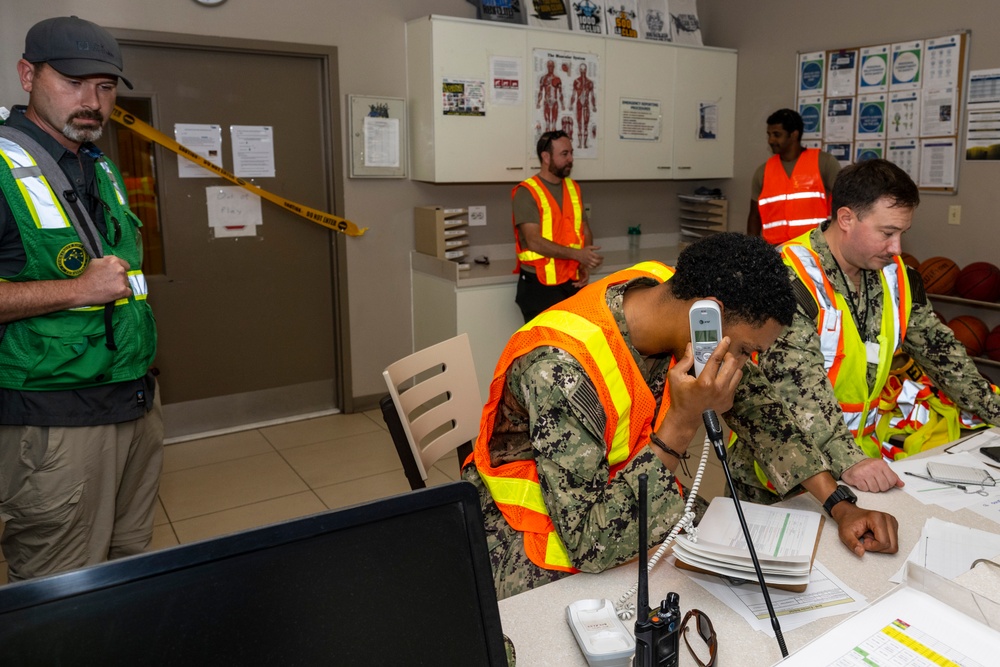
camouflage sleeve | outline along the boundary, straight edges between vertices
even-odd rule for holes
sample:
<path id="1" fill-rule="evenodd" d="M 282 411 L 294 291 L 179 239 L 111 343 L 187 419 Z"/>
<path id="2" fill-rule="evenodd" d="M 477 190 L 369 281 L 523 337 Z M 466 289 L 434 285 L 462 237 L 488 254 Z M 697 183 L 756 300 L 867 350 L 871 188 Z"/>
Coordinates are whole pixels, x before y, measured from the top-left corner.
<path id="1" fill-rule="evenodd" d="M 980 374 L 975 364 L 967 354 L 964 345 L 958 342 L 949 328 L 939 321 L 927 301 L 913 304 L 903 348 L 926 372 L 936 386 L 956 404 L 992 424 L 1000 424 L 1000 397 L 992 391 L 989 381 Z"/>
<path id="2" fill-rule="evenodd" d="M 661 542 L 681 515 L 684 503 L 673 476 L 647 446 L 610 480 L 604 440 L 604 414 L 595 388 L 579 364 L 567 353 L 558 351 L 537 358 L 520 374 L 517 386 L 510 386 L 520 403 L 528 408 L 531 441 L 546 507 L 575 567 L 584 572 L 599 572 L 635 558 L 638 552 L 637 509 L 638 475 L 644 472 L 648 475 L 648 496 L 650 500 L 650 538 L 652 543 Z"/>
<path id="3" fill-rule="evenodd" d="M 725 414 L 726 422 L 739 438 L 736 456 L 757 461 L 781 497 L 788 494 L 809 477 L 827 470 L 839 479 L 844 470 L 865 458 L 864 454 L 854 443 L 826 374 L 814 322 L 797 311 L 792 325 L 760 358 L 759 366 L 747 365 L 731 411 Z M 741 472 L 745 484 L 750 482 L 751 470 Z"/>

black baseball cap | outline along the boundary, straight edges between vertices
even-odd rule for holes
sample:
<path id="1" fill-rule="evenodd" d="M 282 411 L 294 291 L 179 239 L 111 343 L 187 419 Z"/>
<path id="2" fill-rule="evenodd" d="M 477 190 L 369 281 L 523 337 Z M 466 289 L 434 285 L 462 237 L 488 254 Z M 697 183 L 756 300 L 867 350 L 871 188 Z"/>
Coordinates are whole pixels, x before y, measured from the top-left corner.
<path id="1" fill-rule="evenodd" d="M 27 33 L 23 58 L 32 63 L 46 63 L 62 74 L 73 77 L 80 76 L 103 75 L 117 77 L 131 90 L 133 84 L 122 75 L 123 64 L 119 45 L 113 36 L 105 29 L 93 23 L 74 16 L 46 19 L 34 25 Z"/>

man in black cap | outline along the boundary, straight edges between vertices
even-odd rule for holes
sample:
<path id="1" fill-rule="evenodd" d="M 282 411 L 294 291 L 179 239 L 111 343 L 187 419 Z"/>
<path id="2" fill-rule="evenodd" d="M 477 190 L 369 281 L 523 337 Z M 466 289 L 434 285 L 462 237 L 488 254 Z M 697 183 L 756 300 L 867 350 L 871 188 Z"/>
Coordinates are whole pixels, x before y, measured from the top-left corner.
<path id="1" fill-rule="evenodd" d="M 17 67 L 22 88 L 30 95 L 27 107 L 15 106 L 0 128 L 0 421 L 0 514 L 5 526 L 0 540 L 12 581 L 58 572 L 144 551 L 150 541 L 162 459 L 163 425 L 155 381 L 149 369 L 156 352 L 156 330 L 141 269 L 142 251 L 139 221 L 129 208 L 121 175 L 94 145 L 115 105 L 118 82 L 133 87 L 123 75 L 121 54 L 116 40 L 103 28 L 74 16 L 44 20 L 30 29 Z"/>

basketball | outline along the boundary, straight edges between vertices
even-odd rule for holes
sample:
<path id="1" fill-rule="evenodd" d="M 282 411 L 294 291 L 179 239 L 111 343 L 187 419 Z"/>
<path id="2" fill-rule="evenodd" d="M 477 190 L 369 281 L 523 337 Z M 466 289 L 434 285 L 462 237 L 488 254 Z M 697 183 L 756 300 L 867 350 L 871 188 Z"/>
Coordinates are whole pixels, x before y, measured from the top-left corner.
<path id="1" fill-rule="evenodd" d="M 1000 324 L 987 335 L 984 353 L 989 358 L 996 361 L 1000 361 Z"/>
<path id="2" fill-rule="evenodd" d="M 975 262 L 967 266 L 960 271 L 955 284 L 955 293 L 960 297 L 972 300 L 991 302 L 997 301 L 1000 297 L 1000 268 L 988 262 Z"/>
<path id="3" fill-rule="evenodd" d="M 959 271 L 957 263 L 945 257 L 937 256 L 928 259 L 921 263 L 918 270 L 923 279 L 925 287 L 927 293 L 947 295 L 952 293 Z"/>
<path id="4" fill-rule="evenodd" d="M 989 330 L 985 323 L 977 317 L 969 315 L 962 315 L 952 319 L 947 325 L 954 333 L 957 340 L 965 346 L 968 354 L 974 357 L 980 356 L 984 351 Z"/>
<path id="5" fill-rule="evenodd" d="M 919 270 L 920 262 L 916 257 L 909 253 L 903 252 L 899 256 L 905 265 L 917 270 Z"/>

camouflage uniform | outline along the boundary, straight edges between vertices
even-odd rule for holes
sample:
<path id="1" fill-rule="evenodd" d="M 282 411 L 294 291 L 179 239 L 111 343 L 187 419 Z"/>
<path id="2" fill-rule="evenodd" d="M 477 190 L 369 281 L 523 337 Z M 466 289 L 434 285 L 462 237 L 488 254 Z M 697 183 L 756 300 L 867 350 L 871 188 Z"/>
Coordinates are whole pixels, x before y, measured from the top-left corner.
<path id="1" fill-rule="evenodd" d="M 680 518 L 684 503 L 674 477 L 649 448 L 644 448 L 608 483 L 609 472 L 604 439 L 605 416 L 596 389 L 581 366 L 571 355 L 560 349 L 546 345 L 516 359 L 509 368 L 490 447 L 492 465 L 518 460 L 534 459 L 546 507 L 575 568 L 593 574 L 635 558 L 638 552 L 637 505 L 638 474 L 645 472 L 649 476 L 648 487 L 651 546 L 663 540 L 674 523 Z M 508 526 L 473 464 L 464 469 L 463 478 L 478 486 L 498 600 L 563 577 L 568 573 L 540 568 L 525 556 L 522 534 Z M 656 285 L 652 279 L 640 278 L 607 289 L 607 302 L 617 324 L 659 408 L 671 357 L 642 357 L 632 345 L 622 308 L 623 293 L 635 285 Z"/>
<path id="2" fill-rule="evenodd" d="M 726 422 L 740 437 L 731 451 L 730 469 L 740 497 L 757 502 L 772 503 L 793 492 L 801 491 L 800 483 L 819 472 L 828 471 L 838 480 L 845 470 L 867 457 L 854 443 L 826 373 L 815 322 L 798 309 L 792 326 L 761 356 L 759 366 L 747 364 L 731 410 L 725 416 Z M 1000 396 L 995 395 L 950 330 L 938 320 L 925 296 L 920 302 L 915 295 L 902 348 L 920 365 L 939 388 L 957 404 L 993 424 L 1000 424 Z M 811 244 L 821 260 L 826 275 L 837 292 L 847 295 L 858 330 L 866 340 L 875 341 L 882 326 L 882 288 L 878 271 L 862 270 L 862 284 L 857 290 L 848 282 L 836 263 L 820 228 L 811 232 Z M 764 488 L 757 478 L 753 466 L 755 459 L 776 489 L 777 495 Z M 872 386 L 878 366 L 868 363 L 867 386 Z"/>

